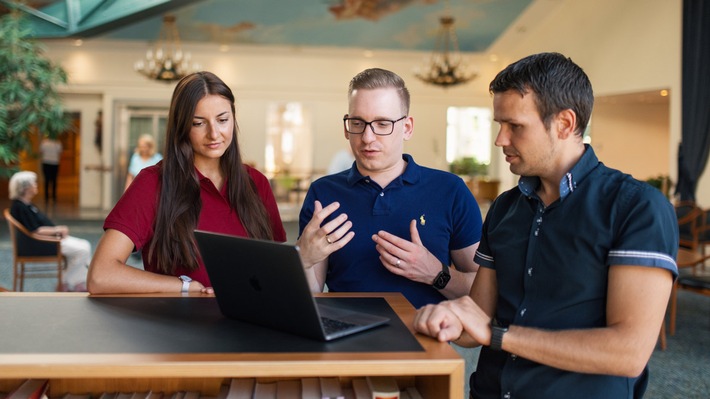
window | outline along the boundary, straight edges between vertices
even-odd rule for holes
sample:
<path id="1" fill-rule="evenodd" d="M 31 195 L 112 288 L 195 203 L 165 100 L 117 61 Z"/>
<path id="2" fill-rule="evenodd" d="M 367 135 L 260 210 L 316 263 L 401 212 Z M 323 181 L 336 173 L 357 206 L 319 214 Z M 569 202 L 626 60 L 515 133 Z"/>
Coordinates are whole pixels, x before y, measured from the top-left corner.
<path id="1" fill-rule="evenodd" d="M 266 175 L 271 178 L 274 195 L 279 202 L 292 202 L 301 203 L 301 194 L 305 193 L 310 183 L 313 165 L 312 154 L 312 136 L 310 118 L 310 113 L 301 103 L 295 102 L 269 104 L 267 111 L 267 133 L 265 153 L 265 161 Z"/>
<path id="2" fill-rule="evenodd" d="M 490 164 L 491 154 L 491 123 L 492 117 L 490 108 L 470 107 L 449 107 L 447 111 L 447 146 L 446 159 L 449 164 L 456 160 L 473 157 L 480 163 Z"/>
<path id="3" fill-rule="evenodd" d="M 312 167 L 311 133 L 309 112 L 299 102 L 289 102 L 285 103 L 271 103 L 267 110 L 267 134 L 265 154 L 265 165 L 267 174 L 273 176 L 279 174 L 310 174 Z"/>

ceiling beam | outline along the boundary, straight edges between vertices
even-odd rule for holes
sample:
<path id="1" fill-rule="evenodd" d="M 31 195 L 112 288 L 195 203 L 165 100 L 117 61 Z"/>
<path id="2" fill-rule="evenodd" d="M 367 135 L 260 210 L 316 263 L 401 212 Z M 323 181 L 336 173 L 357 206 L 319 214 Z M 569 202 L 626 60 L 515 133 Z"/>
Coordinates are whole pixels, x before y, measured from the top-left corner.
<path id="1" fill-rule="evenodd" d="M 14 0 L 0 0 L 0 3 L 3 3 L 11 9 L 16 9 L 25 13 L 31 16 L 57 26 L 64 29 L 68 29 L 68 24 L 61 19 L 45 13 L 22 3 L 19 3 Z"/>
<path id="2" fill-rule="evenodd" d="M 108 2 L 114 0 L 101 0 L 101 1 L 95 4 L 94 6 L 87 10 L 87 12 L 82 16 L 80 21 L 79 22 L 79 23 L 83 23 L 87 20 L 101 7 Z"/>
<path id="3" fill-rule="evenodd" d="M 13 0 L 0 0 L 4 4 L 11 8 L 15 8 L 27 14 L 32 38 L 88 38 L 149 18 L 161 15 L 204 0 L 59 0 L 40 9 L 36 9 L 19 3 Z"/>

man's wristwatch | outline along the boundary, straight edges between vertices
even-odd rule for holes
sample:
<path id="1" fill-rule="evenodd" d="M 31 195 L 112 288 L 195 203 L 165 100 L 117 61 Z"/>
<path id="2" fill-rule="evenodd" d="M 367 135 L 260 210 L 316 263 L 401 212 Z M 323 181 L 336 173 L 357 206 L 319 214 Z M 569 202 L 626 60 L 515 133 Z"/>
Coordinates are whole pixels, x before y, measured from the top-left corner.
<path id="1" fill-rule="evenodd" d="M 442 271 L 438 273 L 434 280 L 432 284 L 433 287 L 440 290 L 445 288 L 449 281 L 450 281 L 451 277 L 448 265 L 442 263 Z"/>
<path id="2" fill-rule="evenodd" d="M 499 325 L 497 321 L 494 319 L 491 324 L 491 336 L 490 349 L 498 351 L 502 350 L 502 346 L 503 338 L 504 334 L 508 331 L 508 327 L 504 327 Z"/>
<path id="3" fill-rule="evenodd" d="M 182 293 L 186 293 L 189 292 L 189 287 L 190 283 L 192 280 L 189 276 L 183 275 L 179 276 L 179 279 L 182 280 L 182 287 L 181 291 Z"/>

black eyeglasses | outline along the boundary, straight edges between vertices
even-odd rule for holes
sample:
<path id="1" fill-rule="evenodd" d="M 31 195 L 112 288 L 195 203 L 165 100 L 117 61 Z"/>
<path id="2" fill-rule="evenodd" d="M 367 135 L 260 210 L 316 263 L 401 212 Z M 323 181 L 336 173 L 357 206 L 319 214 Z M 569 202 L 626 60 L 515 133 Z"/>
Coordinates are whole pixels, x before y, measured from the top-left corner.
<path id="1" fill-rule="evenodd" d="M 368 126 L 368 124 L 375 135 L 384 136 L 392 134 L 394 129 L 394 124 L 406 118 L 406 115 L 396 120 L 374 120 L 370 122 L 366 122 L 365 120 L 358 118 L 351 118 L 345 117 L 343 118 L 345 129 L 348 133 L 355 134 L 363 134 Z"/>

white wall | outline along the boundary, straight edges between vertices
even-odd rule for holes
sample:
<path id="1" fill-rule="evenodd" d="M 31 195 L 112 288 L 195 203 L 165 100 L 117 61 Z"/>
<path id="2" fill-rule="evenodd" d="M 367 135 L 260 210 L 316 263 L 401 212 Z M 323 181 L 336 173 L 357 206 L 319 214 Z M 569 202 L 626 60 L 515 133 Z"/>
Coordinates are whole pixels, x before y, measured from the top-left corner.
<path id="1" fill-rule="evenodd" d="M 536 0 L 491 49 L 506 63 L 532 53 L 546 51 L 558 51 L 570 57 L 583 68 L 590 78 L 597 96 L 649 91 L 665 88 L 671 91 L 670 117 L 668 127 L 671 141 L 666 144 L 668 172 L 674 181 L 677 176 L 677 151 L 681 129 L 681 84 L 682 0 L 600 0 L 590 1 L 576 0 L 556 1 Z M 697 191 L 700 204 L 710 205 L 710 178 L 706 177 Z M 641 154 L 630 154 L 628 163 L 643 162 Z M 612 140 L 607 142 L 604 146 L 621 146 L 624 142 L 616 143 Z"/>
<path id="2" fill-rule="evenodd" d="M 597 101 L 595 105 L 595 114 L 591 126 L 591 132 L 592 144 L 597 155 L 607 166 L 621 170 L 641 180 L 668 174 L 670 162 L 667 148 L 669 140 L 669 119 L 668 104 L 641 104 L 637 103 L 629 104 Z"/>

